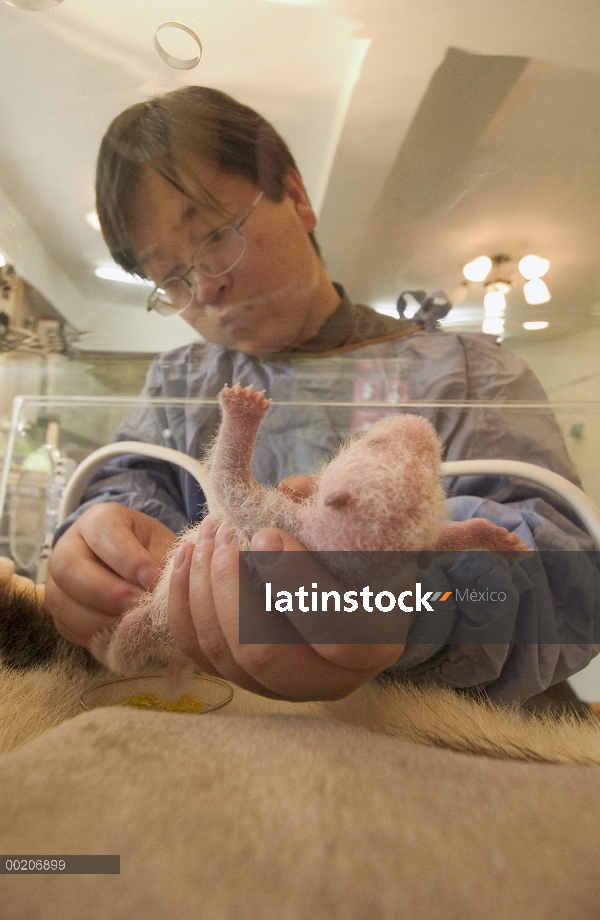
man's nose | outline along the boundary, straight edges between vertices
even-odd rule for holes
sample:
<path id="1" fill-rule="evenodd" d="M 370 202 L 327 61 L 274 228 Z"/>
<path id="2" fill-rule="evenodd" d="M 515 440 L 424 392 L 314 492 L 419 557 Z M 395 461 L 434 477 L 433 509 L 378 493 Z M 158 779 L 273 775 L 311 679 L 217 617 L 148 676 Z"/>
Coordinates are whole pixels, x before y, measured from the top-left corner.
<path id="1" fill-rule="evenodd" d="M 199 270 L 194 268 L 190 274 L 188 279 L 192 287 L 194 294 L 195 302 L 201 305 L 209 305 L 218 302 L 223 295 L 231 286 L 232 282 L 229 273 L 216 276 L 208 276 L 204 274 Z"/>

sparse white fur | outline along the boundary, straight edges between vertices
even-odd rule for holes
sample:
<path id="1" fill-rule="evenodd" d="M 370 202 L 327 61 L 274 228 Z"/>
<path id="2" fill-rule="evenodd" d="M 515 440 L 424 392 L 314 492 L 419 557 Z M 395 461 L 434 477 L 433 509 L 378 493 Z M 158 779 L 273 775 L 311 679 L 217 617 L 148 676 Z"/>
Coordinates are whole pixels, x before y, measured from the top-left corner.
<path id="1" fill-rule="evenodd" d="M 315 492 L 300 504 L 275 488 L 263 488 L 250 474 L 250 460 L 258 426 L 269 405 L 262 394 L 238 385 L 222 394 L 224 419 L 209 460 L 213 489 L 222 513 L 233 525 L 241 541 L 249 541 L 260 527 L 275 526 L 291 533 L 311 551 L 418 551 L 432 548 L 445 515 L 445 496 L 440 483 L 441 447 L 433 427 L 423 418 L 412 415 L 397 415 L 378 421 L 366 434 L 348 439 L 317 477 Z"/>

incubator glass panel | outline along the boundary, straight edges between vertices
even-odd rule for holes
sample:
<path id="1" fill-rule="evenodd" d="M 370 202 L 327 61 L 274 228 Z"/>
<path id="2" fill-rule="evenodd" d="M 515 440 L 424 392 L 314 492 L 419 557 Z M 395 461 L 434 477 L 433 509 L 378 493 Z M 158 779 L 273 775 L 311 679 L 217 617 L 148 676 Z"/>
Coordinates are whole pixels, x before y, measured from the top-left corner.
<path id="1" fill-rule="evenodd" d="M 275 486 L 286 476 L 318 472 L 331 458 L 345 439 L 366 432 L 375 421 L 404 411 L 420 415 L 432 422 L 439 433 L 463 431 L 462 450 L 442 458 L 446 461 L 488 458 L 509 460 L 488 444 L 490 430 L 529 432 L 531 451 L 518 457 L 521 462 L 536 464 L 536 442 L 544 437 L 545 425 L 554 417 L 563 436 L 569 456 L 586 494 L 600 507 L 600 480 L 596 460 L 600 443 L 600 403 L 504 404 L 461 402 L 421 402 L 402 399 L 402 382 L 397 379 L 397 361 L 390 364 L 388 378 L 385 362 L 360 361 L 360 374 L 354 360 L 342 359 L 329 363 L 328 372 L 317 375 L 309 360 L 292 382 L 285 378 L 279 384 L 257 440 L 262 482 Z M 57 515 L 64 488 L 80 463 L 110 442 L 128 441 L 129 446 L 120 453 L 132 453 L 131 442 L 142 426 L 147 441 L 172 451 L 186 438 L 186 429 L 201 428 L 207 445 L 217 434 L 222 413 L 216 400 L 142 400 L 125 397 L 103 398 L 62 397 L 50 398 L 23 397 L 16 399 L 7 436 L 1 484 L 3 553 L 10 554 L 24 571 L 35 572 L 43 545 L 58 525 Z M 326 393 L 335 398 L 324 399 Z"/>
<path id="2" fill-rule="evenodd" d="M 600 5 L 594 0 L 544 2 L 481 4 L 460 0 L 240 0 L 0 0 L 0 456 L 0 555 L 11 555 L 20 571 L 43 582 L 66 489 L 87 458 L 114 440 L 143 440 L 169 450 L 189 448 L 200 460 L 218 429 L 221 414 L 215 400 L 188 400 L 178 372 L 199 335 L 183 318 L 146 310 L 153 283 L 117 265 L 101 234 L 95 199 L 95 166 L 101 140 L 112 119 L 132 104 L 190 85 L 222 90 L 266 116 L 290 146 L 317 221 L 316 235 L 327 271 L 345 289 L 350 302 L 417 321 L 422 332 L 486 336 L 530 363 L 550 402 L 487 399 L 485 381 L 494 359 L 476 373 L 465 353 L 464 365 L 478 384 L 471 400 L 428 385 L 427 403 L 413 395 L 423 367 L 408 349 L 404 358 L 305 358 L 289 373 L 284 361 L 267 381 L 273 402 L 256 445 L 262 480 L 275 486 L 284 476 L 319 471 L 346 438 L 364 433 L 376 420 L 402 411 L 423 415 L 452 446 L 445 462 L 480 458 L 542 464 L 553 416 L 587 497 L 600 506 L 600 402 L 598 398 L 600 339 L 600 127 Z M 153 356 L 167 352 L 167 398 L 143 403 L 137 398 Z M 442 356 L 425 367 L 428 379 L 448 372 Z M 518 432 L 519 456 L 510 450 L 510 432 Z M 190 260 L 203 241 L 193 238 Z"/>

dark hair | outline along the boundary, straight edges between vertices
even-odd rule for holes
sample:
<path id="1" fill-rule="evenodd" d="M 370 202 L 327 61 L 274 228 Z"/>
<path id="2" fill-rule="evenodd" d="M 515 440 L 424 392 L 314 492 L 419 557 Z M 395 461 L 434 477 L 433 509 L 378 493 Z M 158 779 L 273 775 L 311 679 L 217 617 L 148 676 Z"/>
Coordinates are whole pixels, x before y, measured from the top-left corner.
<path id="1" fill-rule="evenodd" d="M 105 240 L 115 261 L 127 271 L 143 275 L 143 271 L 137 263 L 129 237 L 128 223 L 131 198 L 142 166 L 149 165 L 191 199 L 201 201 L 223 212 L 222 205 L 198 179 L 194 169 L 200 160 L 225 172 L 244 176 L 257 185 L 271 200 L 280 201 L 285 197 L 284 179 L 290 168 L 297 169 L 294 159 L 285 142 L 269 122 L 252 109 L 220 91 L 206 87 L 188 86 L 131 106 L 113 120 L 102 141 L 97 161 L 96 188 L 97 211 Z M 320 251 L 311 233 L 312 244 Z"/>

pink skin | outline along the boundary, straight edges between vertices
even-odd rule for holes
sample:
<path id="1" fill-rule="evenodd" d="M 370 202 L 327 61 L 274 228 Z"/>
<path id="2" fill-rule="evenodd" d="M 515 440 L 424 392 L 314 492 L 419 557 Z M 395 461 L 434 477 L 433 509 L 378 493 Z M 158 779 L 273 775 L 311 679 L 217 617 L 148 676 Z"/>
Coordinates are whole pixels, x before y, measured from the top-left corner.
<path id="1" fill-rule="evenodd" d="M 440 483 L 441 445 L 431 424 L 419 416 L 404 414 L 380 420 L 364 435 L 346 442 L 327 467 L 313 477 L 291 477 L 279 489 L 265 488 L 254 479 L 249 468 L 258 428 L 271 403 L 262 393 L 238 384 L 222 388 L 220 398 L 224 418 L 210 458 L 212 489 L 218 505 L 218 515 L 232 525 L 242 548 L 247 548 L 253 535 L 264 527 L 276 527 L 291 534 L 313 554 L 326 551 L 459 551 L 478 548 L 495 551 L 526 552 L 527 548 L 518 537 L 482 518 L 461 522 L 445 522 L 445 496 Z M 176 649 L 167 618 L 168 591 L 173 564 L 172 555 L 154 592 L 122 618 L 114 632 L 97 635 L 91 651 L 116 672 L 131 674 L 168 663 L 173 676 L 180 672 L 185 659 Z M 357 570 L 345 568 L 342 553 L 330 569 L 342 583 L 351 586 Z M 180 542 L 196 542 L 199 524 L 185 533 Z"/>
<path id="2" fill-rule="evenodd" d="M 251 476 L 250 463 L 258 427 L 269 407 L 269 401 L 250 387 L 242 388 L 239 384 L 221 391 L 223 422 L 211 455 L 212 485 L 222 513 L 233 523 L 240 538 L 247 541 L 262 527 L 276 526 L 289 532 L 311 551 L 333 551 L 419 550 L 432 548 L 444 514 L 444 495 L 439 482 L 440 445 L 433 429 L 425 420 L 413 415 L 401 415 L 381 420 L 364 436 L 349 441 L 325 469 L 315 477 L 311 494 L 299 503 L 285 491 L 264 488 Z"/>
<path id="3" fill-rule="evenodd" d="M 445 496 L 440 484 L 441 445 L 433 427 L 419 416 L 404 414 L 380 420 L 364 435 L 347 442 L 326 468 L 314 477 L 291 477 L 283 482 L 278 490 L 266 489 L 251 476 L 250 461 L 259 425 L 270 405 L 263 394 L 237 384 L 232 388 L 225 386 L 220 397 L 224 420 L 211 455 L 212 485 L 223 515 L 233 523 L 240 539 L 248 541 L 262 527 L 274 526 L 288 531 L 312 551 L 458 551 L 478 548 L 496 551 L 524 552 L 528 549 L 517 536 L 485 519 L 442 523 L 445 516 Z"/>

